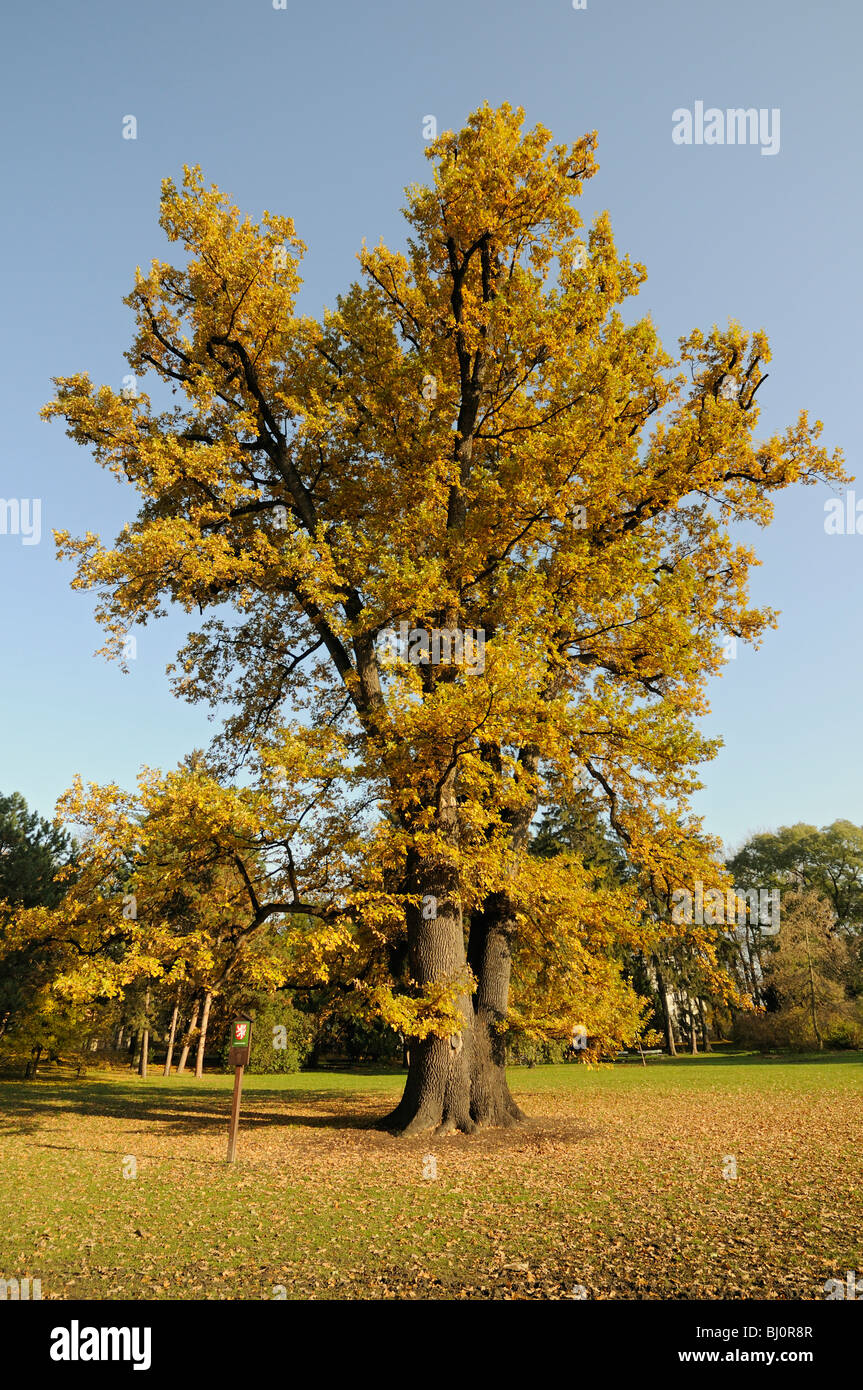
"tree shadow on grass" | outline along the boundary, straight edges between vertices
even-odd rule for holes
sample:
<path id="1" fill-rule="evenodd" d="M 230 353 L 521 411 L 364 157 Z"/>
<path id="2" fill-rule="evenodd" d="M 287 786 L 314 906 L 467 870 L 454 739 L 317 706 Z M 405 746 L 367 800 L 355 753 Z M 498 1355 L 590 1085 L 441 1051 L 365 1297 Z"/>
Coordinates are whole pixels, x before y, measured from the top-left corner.
<path id="1" fill-rule="evenodd" d="M 180 1135 L 225 1127 L 230 1114 L 231 1091 L 184 1088 L 173 1093 L 149 1091 L 123 1083 L 101 1083 L 95 1086 L 82 1082 L 54 1085 L 38 1094 L 30 1087 L 3 1088 L 2 1105 L 4 1133 L 21 1135 L 38 1133 L 52 1116 L 69 1115 L 135 1121 L 143 1125 L 158 1124 Z M 357 1094 L 328 1090 L 293 1093 L 306 1105 L 320 1103 L 322 1110 L 305 1114 L 287 1113 L 283 1107 L 292 1094 L 282 1089 L 265 1090 L 255 1089 L 250 1105 L 242 1105 L 242 1126 L 247 1129 L 293 1127 L 357 1129 L 370 1129 L 390 1105 L 390 1098 L 382 1095 L 373 1115 L 354 1109 L 331 1113 L 333 1104 L 359 1106 Z M 262 1110 L 254 1107 L 269 1101 L 274 1108 Z"/>
<path id="2" fill-rule="evenodd" d="M 5 1133 L 18 1135 L 33 1149 L 113 1154 L 119 1158 L 128 1153 L 140 1136 L 142 1143 L 167 1137 L 227 1138 L 231 1094 L 229 1088 L 192 1087 L 152 1089 L 131 1081 L 89 1083 L 81 1081 L 67 1084 L 21 1085 L 0 1088 Z M 431 1140 L 427 1134 L 399 1140 L 380 1128 L 381 1120 L 391 1108 L 392 1096 L 351 1091 L 254 1089 L 241 1113 L 241 1128 L 247 1135 L 307 1130 L 364 1132 L 362 1151 L 391 1151 L 390 1145 L 425 1152 Z M 448 1135 L 446 1149 L 477 1154 L 535 1149 L 539 1157 L 548 1139 L 580 1146 L 600 1131 L 578 1117 L 563 1119 L 530 1116 L 521 1124 L 507 1129 L 483 1129 L 472 1135 Z M 83 1135 L 80 1143 L 66 1143 L 45 1131 L 54 1116 L 131 1122 L 116 1149 L 92 1146 Z M 218 1158 L 187 1159 L 222 1167 Z M 136 1150 L 136 1156 L 164 1160 L 165 1153 L 146 1155 Z M 286 1102 L 303 1105 L 301 1112 L 287 1110 Z"/>

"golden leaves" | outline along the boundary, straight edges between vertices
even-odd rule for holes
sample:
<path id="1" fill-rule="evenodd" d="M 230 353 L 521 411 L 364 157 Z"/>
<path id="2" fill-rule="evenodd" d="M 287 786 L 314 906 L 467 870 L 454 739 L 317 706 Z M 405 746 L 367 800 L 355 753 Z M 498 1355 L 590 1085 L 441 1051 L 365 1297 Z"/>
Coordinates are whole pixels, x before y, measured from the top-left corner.
<path id="1" fill-rule="evenodd" d="M 452 908 L 465 918 L 504 884 L 518 893 L 523 1016 L 554 1030 L 590 1004 L 608 1039 L 636 1025 L 638 1010 L 612 956 L 644 927 L 642 908 L 609 898 L 570 867 L 525 865 L 525 826 L 551 789 L 590 782 L 624 842 L 641 891 L 660 895 L 697 866 L 710 878 L 715 849 L 687 808 L 700 764 L 717 750 L 697 729 L 727 632 L 756 643 L 775 616 L 747 599 L 754 551 L 731 540 L 732 523 L 770 520 L 774 491 L 798 481 L 844 477 L 841 452 L 826 453 L 805 414 L 783 434 L 754 438 L 770 344 L 736 323 L 684 336 L 676 358 L 665 351 L 649 318 L 627 324 L 623 307 L 645 281 L 645 267 L 618 253 L 608 214 L 597 215 L 585 237 L 576 199 L 595 170 L 596 132 L 564 147 L 507 104 L 483 108 L 432 144 L 433 185 L 407 191 L 408 249 L 362 249 L 359 278 L 317 322 L 294 311 L 303 247 L 288 217 L 248 218 L 195 167 L 163 185 L 161 225 L 187 259 L 138 272 L 128 301 L 137 324 L 128 364 L 177 394 L 176 406 L 157 410 L 154 397 L 94 388 L 86 373 L 60 379 L 44 418 L 64 417 L 71 435 L 140 494 L 140 512 L 112 546 L 58 532 L 58 553 L 78 561 L 74 585 L 95 590 L 112 652 L 130 624 L 159 616 L 171 602 L 214 617 L 191 635 L 181 657 L 180 693 L 230 707 L 223 747 L 256 762 L 257 793 L 170 777 L 142 791 L 143 825 L 161 823 L 172 888 L 204 872 L 203 846 L 219 845 L 219 872 L 191 898 L 200 970 L 226 968 L 216 889 L 239 903 L 247 889 L 232 854 L 257 883 L 255 856 L 283 850 L 273 879 L 294 907 L 301 891 L 324 915 L 319 929 L 296 933 L 301 968 L 316 978 L 375 968 L 378 1007 L 389 1017 L 408 1007 L 387 978 L 387 956 L 413 903 L 403 880 L 408 853 L 448 872 Z M 410 627 L 483 632 L 483 670 L 381 658 L 378 638 L 403 621 Z M 93 873 L 108 872 L 127 828 L 115 793 L 94 805 Z"/>

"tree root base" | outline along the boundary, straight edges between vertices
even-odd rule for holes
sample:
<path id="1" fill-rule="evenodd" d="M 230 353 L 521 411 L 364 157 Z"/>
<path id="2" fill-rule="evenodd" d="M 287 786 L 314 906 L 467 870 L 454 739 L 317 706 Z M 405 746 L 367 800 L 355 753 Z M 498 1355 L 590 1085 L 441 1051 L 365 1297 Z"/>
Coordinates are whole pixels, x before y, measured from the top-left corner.
<path id="1" fill-rule="evenodd" d="M 389 1133 L 398 1138 L 411 1138 L 424 1136 L 441 1139 L 457 1134 L 470 1135 L 487 1130 L 516 1128 L 527 1121 L 527 1116 L 515 1104 L 491 1115 L 457 1120 L 452 1117 L 441 1118 L 420 1114 L 407 1119 L 399 1114 L 397 1109 L 375 1123 L 372 1127 Z"/>

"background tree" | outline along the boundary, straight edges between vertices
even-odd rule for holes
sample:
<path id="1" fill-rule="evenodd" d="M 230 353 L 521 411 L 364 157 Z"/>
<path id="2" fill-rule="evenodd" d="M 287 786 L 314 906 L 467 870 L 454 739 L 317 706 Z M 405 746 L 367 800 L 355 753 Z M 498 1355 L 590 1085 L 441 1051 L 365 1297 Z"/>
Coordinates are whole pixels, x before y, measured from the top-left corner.
<path id="1" fill-rule="evenodd" d="M 311 980 L 325 975 L 328 954 L 340 941 L 337 924 L 330 926 L 320 891 L 308 913 L 297 897 L 297 880 L 272 852 L 285 850 L 267 834 L 274 811 L 267 797 L 249 789 L 223 788 L 198 760 L 167 774 L 145 769 L 134 794 L 78 781 L 59 803 L 60 813 L 85 831 L 75 879 L 54 909 L 22 909 L 9 923 L 21 948 L 48 941 L 62 954 L 63 967 L 53 981 L 57 995 L 78 1001 L 126 996 L 126 1019 L 145 1049 L 150 1018 L 183 987 L 202 1003 L 196 1026 L 196 1073 L 201 1074 L 212 1002 L 231 989 L 276 989 L 286 982 L 288 954 L 272 930 L 273 923 L 294 917 L 302 923 L 302 942 L 296 945 Z M 312 917 L 327 925 L 317 928 Z"/>
<path id="2" fill-rule="evenodd" d="M 843 940 L 847 948 L 841 951 L 844 967 L 843 985 L 850 999 L 863 997 L 863 830 L 847 820 L 835 820 L 831 825 L 820 828 L 804 823 L 754 835 L 728 860 L 728 868 L 740 890 L 778 890 L 781 904 L 780 920 L 784 920 L 786 894 L 810 893 L 830 908 L 829 931 Z M 749 919 L 738 936 L 737 970 L 754 1000 L 773 1012 L 779 1008 L 772 953 L 776 943 L 771 933 L 766 935 Z"/>
<path id="3" fill-rule="evenodd" d="M 769 351 L 765 335 L 736 325 L 684 337 L 677 362 L 664 351 L 649 318 L 628 325 L 619 309 L 644 283 L 644 268 L 618 256 L 605 213 L 583 239 L 576 199 L 595 170 L 595 133 L 565 147 L 506 105 L 480 111 L 429 146 L 433 184 L 407 190 L 408 249 L 362 251 L 360 278 L 319 322 L 295 314 L 301 247 L 289 219 L 266 214 L 254 225 L 195 169 L 163 185 L 161 226 L 188 254 L 184 265 L 155 262 L 127 298 L 138 328 L 128 359 L 135 374 L 155 374 L 154 393 L 127 398 L 80 375 L 57 379 L 57 398 L 44 410 L 141 495 L 141 510 L 113 544 L 59 534 L 60 555 L 78 557 L 75 586 L 96 589 L 109 652 L 119 652 L 128 627 L 158 617 L 167 601 L 208 616 L 183 649 L 175 675 L 180 693 L 228 706 L 220 754 L 265 780 L 278 762 L 307 792 L 309 835 L 338 880 L 338 902 L 370 967 L 361 984 L 382 1018 L 412 1038 L 406 1091 L 391 1124 L 412 1132 L 517 1120 L 503 1071 L 511 976 L 545 981 L 550 1006 L 530 1005 L 538 1026 L 561 1027 L 564 1004 L 609 904 L 607 890 L 577 866 L 528 855 L 529 827 L 551 784 L 595 787 L 642 886 L 660 896 L 710 863 L 713 852 L 687 808 L 697 765 L 716 749 L 695 730 L 708 678 L 720 668 L 724 633 L 755 641 L 773 615 L 749 606 L 745 587 L 753 552 L 731 540 L 731 523 L 771 519 L 771 492 L 795 482 L 843 477 L 840 454 L 828 458 L 805 414 L 785 433 L 757 443 L 753 435 Z M 401 621 L 411 630 L 483 633 L 482 661 L 406 659 L 386 636 Z M 597 1033 L 622 1032 L 626 1008 L 597 991 Z M 637 907 L 631 918 L 615 908 L 608 930 L 646 920 Z"/>
<path id="4" fill-rule="evenodd" d="M 6 924 L 15 909 L 56 905 L 63 893 L 63 883 L 57 878 L 62 869 L 68 869 L 74 860 L 75 846 L 69 835 L 28 808 L 25 799 L 18 793 L 0 796 L 0 1041 L 11 1027 L 14 1035 L 16 1017 L 34 1013 L 35 1005 L 56 967 L 50 942 L 37 940 L 17 945 L 7 931 Z M 47 1039 L 33 1045 L 50 1045 Z M 35 1036 L 32 1025 L 28 1036 Z"/>
<path id="5" fill-rule="evenodd" d="M 55 905 L 64 890 L 56 877 L 59 869 L 71 863 L 74 857 L 74 842 L 67 832 L 30 811 L 24 798 L 18 793 L 0 796 L 0 900 L 13 906 Z"/>
<path id="6" fill-rule="evenodd" d="M 837 930 L 837 920 L 832 904 L 810 889 L 797 888 L 783 893 L 780 929 L 764 953 L 764 977 L 772 1008 L 767 1012 L 738 1020 L 736 1035 L 740 1041 L 759 1045 L 822 1049 L 826 1045 L 859 1046 L 863 1038 L 863 1012 L 852 988 L 854 953 L 852 939 Z"/>
<path id="7" fill-rule="evenodd" d="M 812 825 L 801 823 L 752 836 L 728 861 L 730 871 L 741 885 L 808 889 L 814 891 L 831 904 L 838 928 L 858 932 L 863 928 L 863 829 L 847 820 L 837 820 L 830 825 L 819 829 Z"/>

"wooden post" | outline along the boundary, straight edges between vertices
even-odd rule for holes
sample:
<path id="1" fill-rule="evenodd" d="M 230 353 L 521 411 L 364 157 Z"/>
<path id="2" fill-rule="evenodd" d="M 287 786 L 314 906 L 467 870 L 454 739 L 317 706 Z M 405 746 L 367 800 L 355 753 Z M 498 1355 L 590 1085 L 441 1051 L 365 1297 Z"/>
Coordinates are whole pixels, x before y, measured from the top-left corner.
<path id="1" fill-rule="evenodd" d="M 227 1162 L 232 1163 L 236 1160 L 240 1107 L 244 1067 L 250 1059 L 251 1032 L 252 1026 L 251 1021 L 248 1017 L 234 1018 L 231 1026 L 229 1055 L 235 1071 L 227 1155 Z"/>
<path id="2" fill-rule="evenodd" d="M 227 1162 L 232 1163 L 236 1160 L 240 1107 L 244 1067 L 238 1064 L 235 1069 L 230 1125 L 227 1155 Z"/>

